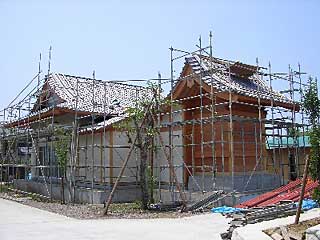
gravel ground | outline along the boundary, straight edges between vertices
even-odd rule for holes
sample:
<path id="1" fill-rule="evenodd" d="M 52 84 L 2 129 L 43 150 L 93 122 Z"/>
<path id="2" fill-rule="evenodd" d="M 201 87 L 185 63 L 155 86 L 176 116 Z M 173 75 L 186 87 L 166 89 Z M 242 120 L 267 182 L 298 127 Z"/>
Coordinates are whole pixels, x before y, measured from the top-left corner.
<path id="1" fill-rule="evenodd" d="M 107 216 L 102 216 L 103 205 L 101 204 L 94 205 L 90 204 L 62 204 L 59 202 L 50 202 L 46 201 L 36 198 L 10 192 L 0 193 L 0 197 L 9 200 L 13 201 L 47 211 L 55 213 L 69 217 L 79 219 L 97 219 L 112 218 L 135 219 L 140 219 L 163 218 L 178 218 L 192 216 L 201 213 L 181 213 L 176 211 L 164 212 L 153 211 L 145 210 L 140 209 L 137 203 L 133 203 L 111 204 L 109 212 Z"/>

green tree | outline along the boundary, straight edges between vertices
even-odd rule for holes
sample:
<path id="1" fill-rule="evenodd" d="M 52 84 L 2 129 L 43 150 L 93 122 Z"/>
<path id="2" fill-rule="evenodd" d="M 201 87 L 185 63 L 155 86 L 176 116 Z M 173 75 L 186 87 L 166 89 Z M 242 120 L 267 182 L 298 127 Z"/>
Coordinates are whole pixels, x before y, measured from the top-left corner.
<path id="1" fill-rule="evenodd" d="M 317 83 L 314 79 L 310 77 L 309 80 L 309 86 L 306 90 L 304 94 L 303 102 L 303 106 L 305 111 L 309 116 L 310 118 L 310 122 L 312 126 L 316 126 L 319 124 L 320 108 L 320 101 L 318 96 L 318 92 Z"/>
<path id="2" fill-rule="evenodd" d="M 320 181 L 320 127 L 318 126 L 313 126 L 313 127 L 309 133 L 311 149 L 310 154 L 310 161 L 309 170 L 311 177 L 315 180 L 316 180 Z"/>
<path id="3" fill-rule="evenodd" d="M 288 131 L 288 136 L 291 137 L 297 137 L 302 136 L 302 131 L 301 133 L 297 127 L 296 128 L 292 127 L 290 127 L 286 130 Z"/>
<path id="4" fill-rule="evenodd" d="M 309 170 L 311 177 L 315 180 L 320 181 L 320 128 L 319 124 L 320 110 L 320 101 L 318 95 L 318 90 L 316 81 L 310 77 L 309 80 L 309 86 L 306 90 L 304 94 L 303 108 L 310 118 L 311 127 L 312 127 L 308 134 L 309 134 L 311 147 L 310 155 L 310 159 Z M 314 191 L 314 196 L 319 202 L 320 198 L 320 194 L 319 188 Z"/>

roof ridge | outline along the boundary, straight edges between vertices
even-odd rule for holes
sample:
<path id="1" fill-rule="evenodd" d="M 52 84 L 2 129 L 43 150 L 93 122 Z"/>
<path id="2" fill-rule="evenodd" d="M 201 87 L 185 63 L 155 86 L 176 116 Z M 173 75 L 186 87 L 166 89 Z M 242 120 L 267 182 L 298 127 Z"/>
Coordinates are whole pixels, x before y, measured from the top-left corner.
<path id="1" fill-rule="evenodd" d="M 137 85 L 124 83 L 116 81 L 110 80 L 95 79 L 87 77 L 73 75 L 67 74 L 57 72 L 53 72 L 48 75 L 50 76 L 57 75 L 61 75 L 67 77 L 76 78 L 86 80 L 93 80 L 98 82 L 107 83 L 115 85 L 123 85 L 131 87 L 134 87 L 140 89 L 147 89 L 148 87 Z"/>

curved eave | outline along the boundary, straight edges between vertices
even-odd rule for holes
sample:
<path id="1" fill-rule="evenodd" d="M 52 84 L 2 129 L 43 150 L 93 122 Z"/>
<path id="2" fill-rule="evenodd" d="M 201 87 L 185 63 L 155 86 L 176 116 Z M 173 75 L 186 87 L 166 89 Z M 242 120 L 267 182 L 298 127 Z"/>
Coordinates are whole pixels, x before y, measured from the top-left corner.
<path id="1" fill-rule="evenodd" d="M 60 116 L 67 113 L 75 113 L 75 112 L 76 111 L 65 108 L 56 107 L 43 112 L 36 114 L 35 112 L 34 115 L 25 117 L 16 121 L 11 122 L 4 125 L 4 128 L 23 127 L 27 127 L 34 122 L 45 119 L 52 116 Z M 92 114 L 91 112 L 84 112 L 78 111 L 77 114 L 80 116 Z"/>
<path id="2" fill-rule="evenodd" d="M 176 85 L 173 90 L 173 99 L 177 100 L 180 98 L 185 98 L 189 94 L 191 94 L 191 90 L 192 88 L 196 89 L 199 88 L 200 84 L 199 80 L 195 78 L 189 78 L 191 79 L 186 79 L 179 81 Z M 266 107 L 271 107 L 272 105 L 275 107 L 280 107 L 297 112 L 300 111 L 300 106 L 297 102 L 273 100 L 273 102 L 271 96 L 270 99 L 260 98 L 260 105 Z M 235 92 L 232 92 L 232 101 L 237 101 L 254 104 L 259 105 L 259 98 L 257 97 L 247 96 L 243 94 Z M 214 88 L 213 90 L 218 92 L 216 96 L 229 101 L 229 92 L 225 91 L 221 92 Z M 203 91 L 207 93 L 211 93 L 211 88 L 206 82 L 202 82 Z"/>

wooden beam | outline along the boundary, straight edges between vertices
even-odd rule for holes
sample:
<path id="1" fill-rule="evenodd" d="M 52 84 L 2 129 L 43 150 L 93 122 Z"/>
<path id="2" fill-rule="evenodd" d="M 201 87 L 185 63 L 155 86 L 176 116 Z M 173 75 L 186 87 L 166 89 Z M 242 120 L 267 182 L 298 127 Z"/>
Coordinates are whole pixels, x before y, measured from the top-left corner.
<path id="1" fill-rule="evenodd" d="M 102 180 L 104 179 L 103 172 L 103 158 L 104 148 L 100 147 L 100 181 L 101 183 L 105 182 Z M 103 137 L 103 133 L 101 131 L 100 136 L 100 146 L 104 146 L 104 142 L 102 141 L 104 141 Z"/>
<path id="2" fill-rule="evenodd" d="M 114 176 L 113 171 L 113 149 L 112 146 L 109 150 L 109 178 L 110 184 L 113 184 L 113 174 Z M 113 136 L 113 130 L 110 131 L 109 141 L 109 145 L 113 146 L 114 145 Z"/>
<path id="3" fill-rule="evenodd" d="M 303 200 L 305 192 L 305 190 L 307 179 L 308 170 L 309 162 L 309 157 L 310 156 L 306 155 L 305 162 L 304 174 L 303 177 L 301 191 L 296 214 L 295 221 L 294 223 L 297 224 L 299 223 L 299 221 L 302 205 Z"/>

